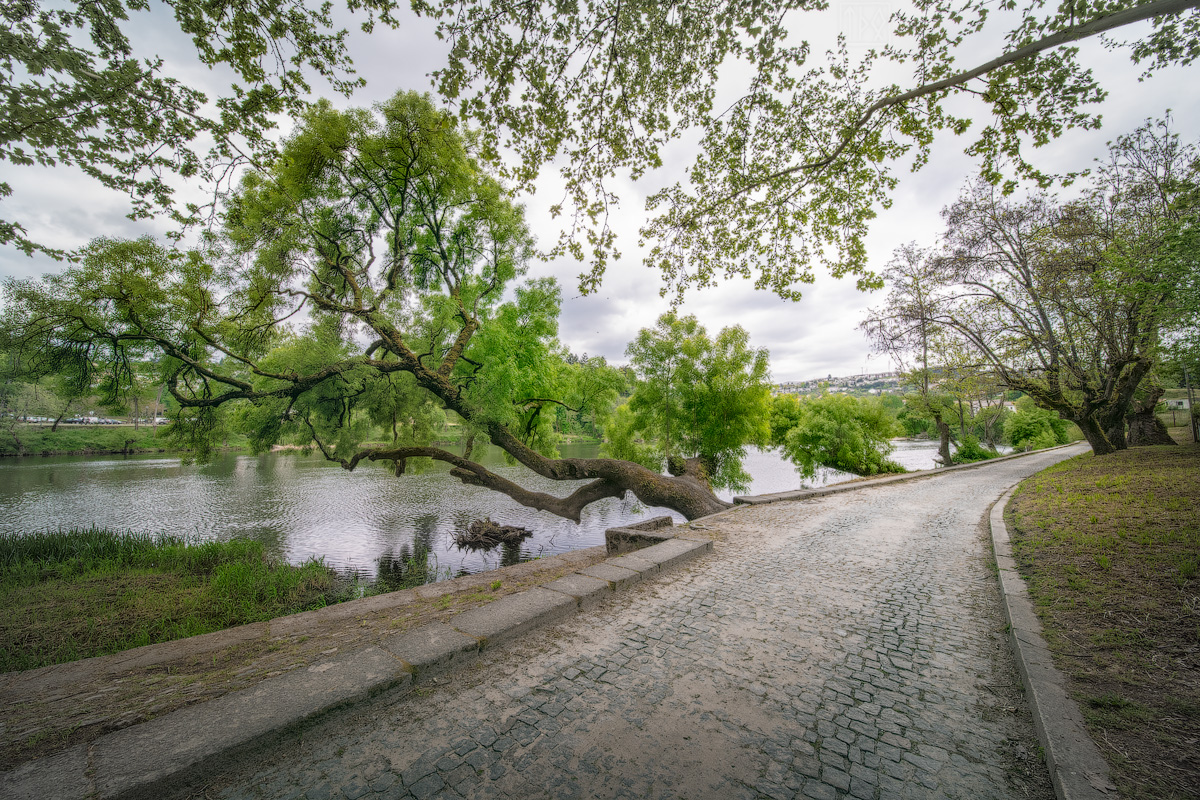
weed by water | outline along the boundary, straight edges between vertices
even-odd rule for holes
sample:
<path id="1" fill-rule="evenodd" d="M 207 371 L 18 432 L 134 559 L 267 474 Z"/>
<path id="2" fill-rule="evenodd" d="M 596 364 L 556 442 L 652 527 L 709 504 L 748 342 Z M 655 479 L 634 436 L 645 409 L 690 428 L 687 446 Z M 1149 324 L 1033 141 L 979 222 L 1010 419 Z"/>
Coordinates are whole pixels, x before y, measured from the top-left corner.
<path id="1" fill-rule="evenodd" d="M 119 533 L 94 529 L 27 534 L 0 533 L 0 603 L 7 611 L 0 619 L 0 671 L 19 670 L 84 658 L 254 622 L 326 604 L 335 589 L 335 574 L 316 559 L 298 566 L 268 561 L 261 543 L 237 539 L 227 542 L 200 542 L 176 536 Z"/>

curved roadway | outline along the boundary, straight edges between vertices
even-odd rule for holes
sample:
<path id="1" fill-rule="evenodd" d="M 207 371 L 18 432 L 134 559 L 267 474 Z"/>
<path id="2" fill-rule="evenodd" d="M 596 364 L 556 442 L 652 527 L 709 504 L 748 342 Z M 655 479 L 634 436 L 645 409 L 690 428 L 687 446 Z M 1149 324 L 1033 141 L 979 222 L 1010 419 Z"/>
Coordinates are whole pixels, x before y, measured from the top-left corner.
<path id="1" fill-rule="evenodd" d="M 1008 486 L 1081 450 L 1072 448 L 819 498 L 740 508 L 700 522 L 718 538 L 715 552 L 585 614 L 494 651 L 473 666 L 415 694 L 392 694 L 323 721 L 240 771 L 213 777 L 202 796 L 214 798 L 653 798 L 1053 798 L 1007 646 L 986 530 L 986 511 Z"/>

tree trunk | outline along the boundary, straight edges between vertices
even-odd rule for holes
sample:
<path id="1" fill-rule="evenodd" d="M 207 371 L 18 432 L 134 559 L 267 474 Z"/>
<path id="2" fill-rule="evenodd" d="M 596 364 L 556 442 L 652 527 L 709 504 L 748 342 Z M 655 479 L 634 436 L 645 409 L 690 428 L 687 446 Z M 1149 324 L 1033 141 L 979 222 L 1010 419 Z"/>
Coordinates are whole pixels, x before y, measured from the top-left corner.
<path id="1" fill-rule="evenodd" d="M 1092 417 L 1072 420 L 1079 426 L 1095 455 L 1105 455 L 1115 452 L 1116 448 L 1111 443 L 1106 433 L 1099 423 Z"/>
<path id="2" fill-rule="evenodd" d="M 1125 428 L 1127 424 L 1123 415 L 1109 424 L 1105 430 L 1106 436 L 1111 444 L 1114 451 L 1123 450 L 1127 448 L 1127 441 Z"/>
<path id="3" fill-rule="evenodd" d="M 607 497 L 623 497 L 628 490 L 646 505 L 667 507 L 676 510 L 690 520 L 718 512 L 733 506 L 716 497 L 709 487 L 698 459 L 680 460 L 684 474 L 677 476 L 662 475 L 635 463 L 616 459 L 547 459 L 520 445 L 513 456 L 543 476 L 557 480 L 594 478 L 565 498 L 527 489 L 477 463 L 438 448 L 417 446 L 362 451 L 349 460 L 338 459 L 326 453 L 326 458 L 340 462 L 345 469 L 353 469 L 362 459 L 396 461 L 399 465 L 408 457 L 426 457 L 452 464 L 451 475 L 465 483 L 503 493 L 525 506 L 546 511 L 576 522 L 580 521 L 583 507 Z"/>
<path id="4" fill-rule="evenodd" d="M 952 457 L 950 451 L 950 425 L 939 416 L 935 416 L 935 421 L 939 435 L 939 444 L 938 455 L 942 466 L 949 466 L 952 462 Z"/>
<path id="5" fill-rule="evenodd" d="M 1156 405 L 1164 392 L 1163 388 L 1155 388 L 1144 398 L 1131 404 L 1130 410 L 1126 417 L 1129 426 L 1128 445 L 1132 447 L 1137 446 L 1168 445 L 1176 444 L 1169 434 L 1166 427 L 1157 417 L 1154 412 Z"/>

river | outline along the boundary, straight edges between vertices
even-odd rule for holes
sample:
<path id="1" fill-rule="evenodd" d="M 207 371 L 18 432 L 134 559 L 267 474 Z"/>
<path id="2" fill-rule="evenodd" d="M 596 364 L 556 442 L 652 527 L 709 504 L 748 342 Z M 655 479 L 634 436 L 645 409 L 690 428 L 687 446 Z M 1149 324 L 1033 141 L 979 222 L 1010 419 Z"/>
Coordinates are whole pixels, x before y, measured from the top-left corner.
<path id="1" fill-rule="evenodd" d="M 632 497 L 605 500 L 588 506 L 580 524 L 528 509 L 495 492 L 461 484 L 442 465 L 398 477 L 385 467 L 364 462 L 352 474 L 316 455 L 273 453 L 256 456 L 227 452 L 207 464 L 187 464 L 172 456 L 61 456 L 0 459 L 0 531 L 28 532 L 93 526 L 140 532 L 169 532 L 205 540 L 247 537 L 262 541 L 271 555 L 296 564 L 316 556 L 345 574 L 356 573 L 366 580 L 400 581 L 421 559 L 413 554 L 428 553 L 428 579 L 440 579 L 604 543 L 604 529 L 663 514 L 684 518 L 665 509 L 647 508 Z M 753 450 L 745 463 L 754 481 L 748 494 L 765 494 L 799 488 L 802 483 L 793 466 L 773 452 Z M 453 535 L 482 517 L 534 531 L 518 546 L 505 546 L 488 551 L 459 549 Z M 575 483 L 548 481 L 518 465 L 506 465 L 500 452 L 489 452 L 484 461 L 491 469 L 530 488 L 565 496 Z M 934 443 L 899 441 L 892 457 L 911 470 L 933 467 Z M 565 445 L 563 456 L 594 457 L 596 445 Z M 854 476 L 825 470 L 809 486 L 837 482 Z"/>

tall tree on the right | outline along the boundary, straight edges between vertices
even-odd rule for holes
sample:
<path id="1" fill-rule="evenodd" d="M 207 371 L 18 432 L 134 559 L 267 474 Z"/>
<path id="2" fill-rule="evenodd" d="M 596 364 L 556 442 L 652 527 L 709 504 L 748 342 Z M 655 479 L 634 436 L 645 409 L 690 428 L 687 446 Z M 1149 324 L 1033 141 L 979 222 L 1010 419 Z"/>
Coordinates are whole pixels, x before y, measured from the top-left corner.
<path id="1" fill-rule="evenodd" d="M 1195 146 L 1182 144 L 1164 125 L 1147 125 L 1113 143 L 1090 188 L 1074 201 L 1062 205 L 1043 193 L 1021 202 L 1009 202 L 989 183 L 977 179 L 944 214 L 947 225 L 941 250 L 930 256 L 930 268 L 936 276 L 935 303 L 927 304 L 929 321 L 958 333 L 1008 387 L 1027 393 L 1043 406 L 1078 425 L 1097 455 L 1125 448 L 1125 420 L 1136 394 L 1159 360 L 1164 334 L 1180 324 L 1182 310 L 1178 287 L 1187 283 L 1188 260 L 1172 256 L 1171 240 L 1196 225 L 1200 208 L 1194 192 L 1200 166 Z"/>

